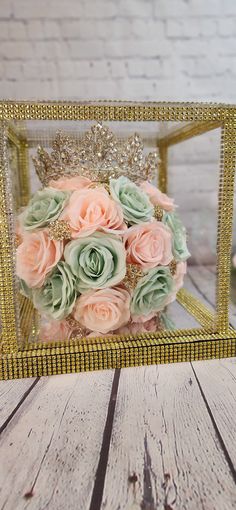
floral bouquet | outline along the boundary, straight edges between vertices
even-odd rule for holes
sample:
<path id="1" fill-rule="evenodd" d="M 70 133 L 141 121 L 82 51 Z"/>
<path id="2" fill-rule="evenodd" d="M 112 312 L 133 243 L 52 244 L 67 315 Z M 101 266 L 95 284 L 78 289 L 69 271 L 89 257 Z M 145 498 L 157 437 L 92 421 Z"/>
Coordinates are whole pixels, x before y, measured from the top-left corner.
<path id="1" fill-rule="evenodd" d="M 176 212 L 174 201 L 150 183 L 159 158 L 156 153 L 143 157 L 143 146 L 140 137 L 136 134 L 123 144 L 104 126 L 97 124 L 81 139 L 58 133 L 50 155 L 42 148 L 38 148 L 38 157 L 33 160 L 43 188 L 36 192 L 25 209 L 20 212 L 17 221 L 17 239 L 16 268 L 21 292 L 33 302 L 41 317 L 40 341 L 122 334 L 134 334 L 163 329 L 167 322 L 165 311 L 167 305 L 175 300 L 177 292 L 182 286 L 189 254 L 186 243 L 186 232 Z"/>

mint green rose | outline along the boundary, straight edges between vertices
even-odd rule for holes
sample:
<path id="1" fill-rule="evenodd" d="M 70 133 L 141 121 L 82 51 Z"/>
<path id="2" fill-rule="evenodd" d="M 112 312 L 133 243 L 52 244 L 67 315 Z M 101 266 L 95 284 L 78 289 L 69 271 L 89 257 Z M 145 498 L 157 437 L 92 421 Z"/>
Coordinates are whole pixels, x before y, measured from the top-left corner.
<path id="1" fill-rule="evenodd" d="M 113 286 L 122 281 L 126 273 L 126 252 L 122 241 L 116 236 L 109 235 L 97 232 L 90 236 L 85 238 L 80 238 L 72 241 L 66 245 L 64 255 L 67 262 L 76 278 L 77 289 L 81 293 L 85 292 L 90 289 L 100 289 Z"/>
<path id="2" fill-rule="evenodd" d="M 66 262 L 59 262 L 55 268 L 47 279 L 42 288 L 33 290 L 33 298 L 34 306 L 42 313 L 53 319 L 58 320 L 63 319 L 71 313 L 75 303 L 77 295 L 75 288 L 75 278 Z"/>
<path id="3" fill-rule="evenodd" d="M 19 278 L 18 280 L 19 282 L 19 290 L 22 295 L 29 299 L 32 299 L 32 289 L 28 287 L 24 280 Z"/>
<path id="4" fill-rule="evenodd" d="M 110 192 L 113 199 L 121 205 L 123 213 L 125 220 L 131 224 L 136 224 L 149 221 L 153 215 L 153 206 L 150 201 L 148 195 L 126 177 L 122 176 L 117 179 L 110 179 Z"/>
<path id="5" fill-rule="evenodd" d="M 168 266 L 159 266 L 148 271 L 139 281 L 133 293 L 131 304 L 131 311 L 132 315 L 138 316 L 142 315 L 146 316 L 153 312 L 161 311 L 172 299 L 174 287 L 174 282 L 170 270 Z"/>
<path id="6" fill-rule="evenodd" d="M 181 221 L 178 215 L 174 212 L 170 213 L 164 213 L 163 220 L 164 224 L 168 226 L 171 230 L 173 234 L 172 241 L 172 250 L 174 258 L 178 261 L 185 261 L 190 255 L 187 247 L 186 240 L 186 230 Z"/>
<path id="7" fill-rule="evenodd" d="M 35 193 L 24 212 L 22 213 L 23 225 L 26 230 L 31 230 L 45 227 L 51 222 L 57 219 L 61 213 L 64 207 L 69 196 L 69 193 L 54 189 L 50 188 L 46 188 L 42 190 Z"/>

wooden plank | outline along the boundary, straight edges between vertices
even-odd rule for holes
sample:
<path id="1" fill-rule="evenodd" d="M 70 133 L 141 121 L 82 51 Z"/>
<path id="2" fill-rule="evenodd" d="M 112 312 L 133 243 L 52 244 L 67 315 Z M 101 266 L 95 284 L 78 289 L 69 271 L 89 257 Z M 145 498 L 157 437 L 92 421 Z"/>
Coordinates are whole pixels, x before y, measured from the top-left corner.
<path id="1" fill-rule="evenodd" d="M 0 484 L 1 490 L 0 507 L 5 510 L 33 508 L 34 510 L 45 509 L 61 510 L 67 508 L 76 508 L 85 510 L 89 508 L 90 502 L 106 419 L 113 377 L 113 371 L 94 372 L 41 378 L 39 382 L 21 407 L 20 415 L 13 419 L 3 433 L 0 444 L 0 458 L 5 460 L 0 469 Z"/>
<path id="2" fill-rule="evenodd" d="M 236 358 L 228 358 L 230 359 L 214 360 L 203 362 L 193 362 L 193 368 L 197 377 L 199 385 L 206 401 L 206 405 L 207 405 L 222 439 L 224 446 L 227 451 L 232 464 L 236 467 L 236 441 L 235 443 L 236 434 Z"/>
<path id="3" fill-rule="evenodd" d="M 18 408 L 28 395 L 31 390 L 35 385 L 38 380 L 30 378 L 31 379 L 23 379 L 16 381 L 12 380 L 8 381 L 1 381 L 0 384 L 0 431 L 5 427 L 12 416 L 16 413 Z"/>
<path id="4" fill-rule="evenodd" d="M 120 380 L 107 471 L 101 509 L 106 510 L 126 509 L 131 510 L 175 510 L 179 509 L 194 510 L 228 510 L 236 506 L 236 498 L 234 481 L 228 464 L 204 402 L 190 364 L 165 365 L 122 370 Z"/>

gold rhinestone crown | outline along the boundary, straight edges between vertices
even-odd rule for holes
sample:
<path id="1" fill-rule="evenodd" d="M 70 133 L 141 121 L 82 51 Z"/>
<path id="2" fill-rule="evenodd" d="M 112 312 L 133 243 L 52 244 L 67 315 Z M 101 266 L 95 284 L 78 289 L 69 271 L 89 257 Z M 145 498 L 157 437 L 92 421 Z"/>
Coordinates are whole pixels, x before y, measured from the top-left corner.
<path id="1" fill-rule="evenodd" d="M 136 133 L 123 142 L 117 138 L 115 134 L 107 127 L 98 122 L 79 139 L 75 137 L 59 131 L 52 145 L 52 150 L 50 154 L 44 150 L 41 146 L 37 147 L 38 158 L 33 158 L 34 163 L 37 174 L 43 185 L 48 185 L 50 180 L 56 180 L 61 177 L 80 175 L 88 178 L 94 181 L 104 182 L 108 182 L 109 178 L 125 175 L 133 181 L 152 180 L 156 173 L 159 159 L 157 152 L 150 153 L 145 157 L 143 153 L 144 148 L 142 140 L 138 134 Z"/>

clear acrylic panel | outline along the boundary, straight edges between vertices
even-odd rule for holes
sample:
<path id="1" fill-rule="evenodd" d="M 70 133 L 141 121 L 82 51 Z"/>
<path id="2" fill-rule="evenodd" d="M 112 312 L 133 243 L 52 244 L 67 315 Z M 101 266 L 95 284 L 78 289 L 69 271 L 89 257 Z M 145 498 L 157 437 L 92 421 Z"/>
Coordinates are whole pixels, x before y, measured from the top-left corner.
<path id="1" fill-rule="evenodd" d="M 193 311 L 197 299 L 200 304 L 215 308 L 219 168 L 220 164 L 220 131 L 216 122 L 215 128 L 197 135 L 194 126 L 183 122 L 102 122 L 110 130 L 108 146 L 98 139 L 91 141 L 93 154 L 98 166 L 99 153 L 103 177 L 99 179 L 93 162 L 88 172 L 91 149 L 87 144 L 87 153 L 80 154 L 81 163 L 76 171 L 73 161 L 85 135 L 97 123 L 92 121 L 53 121 L 34 120 L 8 123 L 13 136 L 9 139 L 8 154 L 12 180 L 12 191 L 14 204 L 16 259 L 19 280 L 17 301 L 20 319 L 21 343 L 78 340 L 94 337 L 133 336 L 183 330 L 199 328 L 205 325 Z M 78 141 L 66 148 L 69 159 L 68 168 L 63 161 L 63 147 L 56 147 L 62 162 L 54 182 L 40 183 L 32 158 L 38 157 L 37 150 L 39 145 L 50 154 L 58 131 Z M 69 189 L 66 180 L 78 172 L 79 177 L 85 176 L 97 182 L 84 185 L 76 183 Z M 117 147 L 105 169 L 111 176 L 112 184 L 104 180 L 104 161 L 108 161 L 112 133 Z M 155 158 L 144 164 L 148 152 L 157 153 L 159 160 L 157 165 Z M 34 195 L 44 188 L 53 190 L 53 196 Z M 142 138 L 143 150 L 138 139 L 127 140 L 136 133 Z M 64 234 L 58 234 L 58 224 L 63 221 Z M 49 173 L 53 170 L 49 159 L 45 164 Z M 119 181 L 122 176 L 130 178 L 131 183 Z M 152 164 L 153 176 L 146 175 Z M 59 205 L 56 214 L 50 212 Z M 29 186 L 25 183 L 27 170 Z M 113 176 L 109 166 L 116 170 Z M 187 248 L 185 244 L 185 228 L 187 239 Z M 88 226 L 83 230 L 83 221 Z M 29 205 L 30 196 L 34 203 Z M 101 192 L 105 198 L 101 202 Z"/>

